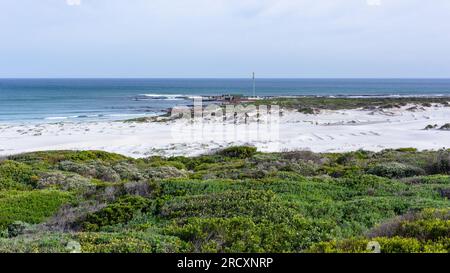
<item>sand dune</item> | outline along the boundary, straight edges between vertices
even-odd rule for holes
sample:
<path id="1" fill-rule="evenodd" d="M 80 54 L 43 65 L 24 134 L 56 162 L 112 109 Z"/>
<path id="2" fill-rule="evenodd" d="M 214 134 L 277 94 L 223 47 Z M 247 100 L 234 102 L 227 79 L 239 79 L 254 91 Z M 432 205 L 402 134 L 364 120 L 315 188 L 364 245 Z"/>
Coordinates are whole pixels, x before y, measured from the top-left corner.
<path id="1" fill-rule="evenodd" d="M 26 152 L 46 150 L 103 150 L 122 154 L 137 158 L 155 155 L 181 155 L 192 156 L 232 145 L 253 145 L 266 152 L 304 149 L 316 152 L 343 152 L 361 149 L 377 151 L 388 148 L 414 147 L 420 150 L 450 148 L 450 131 L 423 129 L 430 124 L 443 125 L 450 122 L 450 107 L 432 107 L 410 110 L 413 106 L 409 105 L 402 108 L 385 111 L 352 110 L 324 111 L 316 115 L 308 115 L 296 112 L 286 112 L 277 123 L 265 124 L 254 122 L 247 124 L 220 123 L 207 121 L 193 124 L 183 121 L 160 123 L 90 122 L 78 123 L 8 124 L 0 125 L 0 155 L 8 155 Z"/>

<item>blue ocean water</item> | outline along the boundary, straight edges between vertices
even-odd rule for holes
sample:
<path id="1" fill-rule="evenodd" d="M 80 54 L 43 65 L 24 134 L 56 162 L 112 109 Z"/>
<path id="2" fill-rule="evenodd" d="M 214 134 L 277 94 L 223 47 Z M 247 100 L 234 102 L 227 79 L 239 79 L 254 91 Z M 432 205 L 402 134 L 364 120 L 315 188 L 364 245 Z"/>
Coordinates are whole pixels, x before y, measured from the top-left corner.
<path id="1" fill-rule="evenodd" d="M 0 79 L 0 123 L 43 121 L 53 122 L 60 121 L 107 120 L 115 120 L 146 115 L 158 114 L 165 109 L 178 105 L 190 105 L 193 101 L 185 97 L 204 95 L 208 96 L 226 94 L 235 94 L 252 95 L 252 79 L 247 79 Z M 450 79 L 258 79 L 256 83 L 258 96 L 292 96 L 296 95 L 313 96 L 450 96 Z"/>

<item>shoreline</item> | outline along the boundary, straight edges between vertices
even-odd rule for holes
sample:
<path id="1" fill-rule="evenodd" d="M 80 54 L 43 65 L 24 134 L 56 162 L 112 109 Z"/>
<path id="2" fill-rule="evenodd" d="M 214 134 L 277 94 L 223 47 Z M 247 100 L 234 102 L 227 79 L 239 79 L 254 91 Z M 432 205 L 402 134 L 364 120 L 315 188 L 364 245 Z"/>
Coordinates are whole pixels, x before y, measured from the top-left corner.
<path id="1" fill-rule="evenodd" d="M 188 100 L 192 100 L 195 98 L 202 98 L 204 107 L 211 103 L 221 106 L 240 103 L 245 104 L 252 103 L 256 105 L 267 104 L 277 104 L 286 109 L 302 110 L 319 109 L 349 110 L 364 107 L 384 107 L 388 108 L 397 105 L 402 106 L 409 103 L 422 104 L 438 103 L 443 105 L 450 106 L 450 94 L 417 94 L 403 95 L 399 94 L 353 95 L 342 95 L 336 94 L 334 95 L 271 95 L 252 97 L 242 95 L 227 95 L 215 96 L 201 95 L 197 96 L 191 95 L 181 95 Z M 122 112 L 103 114 L 81 113 L 77 115 L 73 115 L 65 113 L 50 113 L 44 117 L 35 117 L 22 119 L 0 120 L 0 125 L 15 125 L 68 123 L 102 122 L 119 121 L 117 122 L 150 119 L 154 117 L 163 117 L 169 115 L 172 109 L 179 105 L 175 104 L 174 105 L 154 112 L 145 111 L 136 113 Z M 216 99 L 227 96 L 239 96 L 242 100 L 233 103 L 228 101 Z M 189 104 L 180 104 L 179 106 L 193 107 L 193 101 Z M 161 94 L 158 96 L 174 96 Z M 161 101 L 166 101 L 166 99 L 161 99 Z M 156 98 L 154 102 L 159 101 Z"/>
<path id="2" fill-rule="evenodd" d="M 321 109 L 316 113 L 308 113 L 299 109 L 284 110 L 283 116 L 274 124 L 262 124 L 258 122 L 241 123 L 223 122 L 214 122 L 204 119 L 200 124 L 186 122 L 182 120 L 153 122 L 111 121 L 66 122 L 31 124 L 0 124 L 0 156 L 7 156 L 29 152 L 55 150 L 98 150 L 117 153 L 136 158 L 142 158 L 152 156 L 196 156 L 227 147 L 246 145 L 254 146 L 263 152 L 279 152 L 295 150 L 308 150 L 314 152 L 349 152 L 362 149 L 377 152 L 385 149 L 414 148 L 421 150 L 436 150 L 450 147 L 450 131 L 442 129 L 450 122 L 450 106 L 437 104 L 409 104 L 395 105 L 391 108 L 379 107 L 362 107 L 354 109 Z"/>

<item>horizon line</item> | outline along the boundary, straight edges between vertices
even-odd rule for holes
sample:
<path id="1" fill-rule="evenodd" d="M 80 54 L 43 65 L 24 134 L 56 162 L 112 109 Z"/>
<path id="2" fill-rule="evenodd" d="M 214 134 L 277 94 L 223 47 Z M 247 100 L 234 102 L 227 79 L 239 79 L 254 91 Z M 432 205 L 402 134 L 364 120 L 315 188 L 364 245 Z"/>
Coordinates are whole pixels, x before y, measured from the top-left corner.
<path id="1" fill-rule="evenodd" d="M 248 77 L 0 77 L 0 80 L 67 80 L 90 80 L 88 79 L 97 80 L 154 80 L 170 79 L 179 80 L 194 80 L 215 79 L 219 80 L 222 79 L 226 80 L 228 79 L 232 80 L 237 79 L 247 79 L 251 80 L 253 78 L 250 76 Z M 296 80 L 362 80 L 428 80 L 450 80 L 450 77 L 256 77 L 256 79 L 263 79 Z"/>

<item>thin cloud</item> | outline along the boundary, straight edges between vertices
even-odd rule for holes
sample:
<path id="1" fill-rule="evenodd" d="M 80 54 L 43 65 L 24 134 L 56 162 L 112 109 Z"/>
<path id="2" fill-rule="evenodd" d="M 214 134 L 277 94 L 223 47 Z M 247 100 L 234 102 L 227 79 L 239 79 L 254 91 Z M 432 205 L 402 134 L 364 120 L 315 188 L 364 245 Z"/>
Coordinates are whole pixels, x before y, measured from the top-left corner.
<path id="1" fill-rule="evenodd" d="M 82 3 L 82 1 L 80 0 L 66 0 L 66 4 L 70 6 L 80 6 Z"/>

